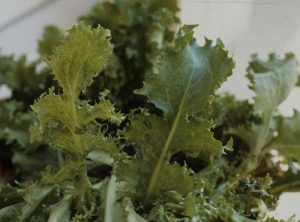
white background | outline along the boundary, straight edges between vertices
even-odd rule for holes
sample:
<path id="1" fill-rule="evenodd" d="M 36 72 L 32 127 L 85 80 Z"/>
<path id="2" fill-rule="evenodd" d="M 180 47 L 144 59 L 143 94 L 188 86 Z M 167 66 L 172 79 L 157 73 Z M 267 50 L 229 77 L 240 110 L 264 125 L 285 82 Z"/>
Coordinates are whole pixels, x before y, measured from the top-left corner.
<path id="1" fill-rule="evenodd" d="M 197 0 L 180 0 L 181 10 L 180 16 L 183 24 L 199 24 L 199 27 L 195 29 L 197 39 L 200 45 L 204 43 L 204 36 L 215 41 L 219 36 L 236 62 L 236 67 L 233 74 L 223 86 L 220 91 L 229 91 L 235 94 L 239 98 L 243 99 L 247 98 L 250 99 L 253 95 L 247 87 L 248 82 L 245 76 L 245 70 L 251 54 L 258 53 L 259 58 L 267 59 L 269 53 L 275 52 L 283 59 L 286 52 L 294 52 L 300 60 L 300 0 L 209 0 L 205 1 Z M 64 29 L 70 28 L 76 20 L 78 16 L 89 11 L 96 0 L 26 0 L 21 1 L 5 0 L 0 0 L 0 44 L 1 54 L 14 54 L 18 56 L 25 54 L 32 60 L 37 58 L 37 41 L 40 37 L 44 26 L 50 24 L 54 24 Z M 300 219 L 300 212 L 298 206 L 300 206 L 300 196 L 290 193 L 282 196 L 278 210 L 272 214 L 279 218 L 285 219 L 295 213 L 298 219 Z M 295 89 L 284 103 L 279 108 L 280 112 L 286 115 L 292 115 L 293 108 L 300 109 L 300 103 L 298 98 L 300 94 L 299 89 Z M 7 91 L 2 87 L 0 90 L 0 98 L 7 95 Z"/>

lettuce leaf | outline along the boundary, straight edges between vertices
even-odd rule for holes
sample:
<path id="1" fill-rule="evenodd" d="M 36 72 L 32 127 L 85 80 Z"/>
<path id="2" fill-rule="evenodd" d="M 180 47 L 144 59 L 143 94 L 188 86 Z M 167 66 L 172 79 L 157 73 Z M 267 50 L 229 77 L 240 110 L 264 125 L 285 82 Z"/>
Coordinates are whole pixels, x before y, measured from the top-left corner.
<path id="1" fill-rule="evenodd" d="M 210 109 L 210 104 L 214 97 L 216 90 L 227 77 L 231 75 L 234 64 L 232 59 L 227 57 L 227 51 L 223 50 L 223 44 L 219 39 L 214 47 L 211 40 L 206 40 L 206 44 L 202 47 L 198 46 L 195 42 L 192 29 L 196 26 L 184 26 L 179 30 L 174 48 L 167 48 L 162 52 L 161 61 L 157 66 L 159 73 L 151 75 L 144 83 L 144 87 L 134 92 L 148 97 L 148 102 L 150 102 L 163 111 L 164 118 L 154 115 L 142 110 L 140 114 L 132 114 L 131 119 L 131 125 L 127 127 L 123 134 L 127 141 L 136 143 L 142 155 L 142 160 L 132 160 L 129 164 L 133 164 L 133 167 L 118 167 L 116 175 L 125 175 L 127 170 L 135 168 L 135 175 L 143 175 L 138 183 L 143 187 L 141 193 L 146 193 L 147 202 L 153 195 L 157 195 L 161 190 L 175 190 L 179 189 L 175 178 L 182 178 L 181 185 L 184 188 L 179 190 L 183 193 L 190 191 L 196 182 L 185 167 L 181 168 L 178 164 L 169 164 L 170 157 L 174 154 L 183 151 L 195 157 L 202 153 L 208 153 L 214 155 L 219 155 L 225 152 L 221 143 L 213 138 L 213 134 L 210 130 L 213 126 L 212 122 L 206 118 Z M 165 175 L 168 175 L 168 181 L 165 181 Z M 133 174 L 132 170 L 129 174 Z"/>

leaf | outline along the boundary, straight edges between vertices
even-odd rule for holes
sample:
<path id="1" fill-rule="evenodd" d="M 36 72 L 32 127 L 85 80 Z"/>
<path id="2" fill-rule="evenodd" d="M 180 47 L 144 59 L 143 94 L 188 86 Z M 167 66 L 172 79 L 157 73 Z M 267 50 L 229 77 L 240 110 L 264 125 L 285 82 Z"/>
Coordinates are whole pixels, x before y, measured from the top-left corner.
<path id="1" fill-rule="evenodd" d="M 175 26 L 180 23 L 177 13 L 179 10 L 178 5 L 176 0 L 167 0 L 163 1 L 159 0 L 143 1 L 131 0 L 108 2 L 107 1 L 97 3 L 88 14 L 79 18 L 79 21 L 83 21 L 93 27 L 97 27 L 99 23 L 105 28 L 110 28 L 113 37 L 114 51 L 113 62 L 109 63 L 107 68 L 102 75 L 97 78 L 92 88 L 87 89 L 87 97 L 94 100 L 97 99 L 98 91 L 108 89 L 111 93 L 109 98 L 124 112 L 128 113 L 132 109 L 139 107 L 145 107 L 146 102 L 145 98 L 136 96 L 132 93 L 134 89 L 140 88 L 145 77 L 156 70 L 154 63 L 159 56 L 160 50 L 166 45 L 170 45 L 173 41 Z"/>
<path id="2" fill-rule="evenodd" d="M 83 23 L 80 23 L 67 31 L 69 34 L 64 42 L 64 44 L 60 45 L 52 55 L 47 57 L 46 61 L 50 69 L 51 68 L 56 80 L 63 89 L 66 96 L 70 96 L 72 98 L 77 97 L 82 90 L 92 83 L 92 78 L 97 74 L 104 69 L 112 52 L 112 47 L 109 42 L 110 36 L 110 31 L 99 27 L 96 29 L 92 30 L 90 26 L 84 27 Z"/>
<path id="3" fill-rule="evenodd" d="M 140 216 L 140 215 L 136 213 L 131 199 L 127 197 L 125 197 L 122 202 L 123 208 L 124 206 L 125 221 L 128 222 L 146 222 L 146 220 Z"/>
<path id="4" fill-rule="evenodd" d="M 6 141 L 6 145 L 12 143 L 15 141 L 23 148 L 27 147 L 29 144 L 29 134 L 28 130 L 30 125 L 34 122 L 34 113 L 29 111 L 29 113 L 23 112 L 23 104 L 19 102 L 13 100 L 8 102 L 4 101 L 0 101 L 0 138 Z"/>
<path id="5" fill-rule="evenodd" d="M 300 112 L 295 110 L 294 111 L 294 116 L 290 118 L 279 116 L 278 120 L 278 124 L 277 131 L 278 135 L 275 138 L 265 149 L 275 149 L 279 151 L 281 155 L 285 156 L 287 158 L 291 158 L 297 161 L 298 162 L 300 162 Z"/>
<path id="6" fill-rule="evenodd" d="M 257 124 L 253 123 L 251 129 L 246 129 L 243 127 L 239 127 L 235 129 L 231 129 L 228 133 L 236 135 L 244 139 L 248 143 L 252 153 L 257 156 L 265 145 L 272 139 L 274 130 L 272 124 L 274 123 L 273 116 L 276 109 L 287 97 L 297 81 L 298 75 L 298 64 L 293 54 L 286 54 L 285 58 L 281 60 L 274 54 L 270 54 L 268 62 L 260 61 L 255 54 L 253 57 L 247 70 L 247 76 L 253 84 L 249 87 L 255 92 L 253 111 L 255 116 L 259 116 L 261 119 L 261 123 Z"/>
<path id="7" fill-rule="evenodd" d="M 61 149 L 70 151 L 79 156 L 86 154 L 94 149 L 102 148 L 110 153 L 118 153 L 115 144 L 115 140 L 109 136 L 103 136 L 105 132 L 100 124 L 96 120 L 100 119 L 119 124 L 124 118 L 122 114 L 116 111 L 112 104 L 104 98 L 109 92 L 105 91 L 100 98 L 101 103 L 98 103 L 93 106 L 89 105 L 89 101 L 82 101 L 78 99 L 79 93 L 87 87 L 92 81 L 95 74 L 104 68 L 111 53 L 112 47 L 109 42 L 109 31 L 99 27 L 92 31 L 90 27 L 86 27 L 81 23 L 68 31 L 69 35 L 65 40 L 63 45 L 59 46 L 54 54 L 47 58 L 48 64 L 63 90 L 63 94 L 55 94 L 53 88 L 50 89 L 48 95 L 43 95 L 31 107 L 37 114 L 39 123 L 31 128 L 31 141 L 33 142 L 39 134 L 41 135 L 56 146 Z"/>
<path id="8" fill-rule="evenodd" d="M 183 194 L 187 192 L 187 190 L 193 190 L 195 187 L 196 180 L 192 175 L 195 173 L 190 169 L 188 169 L 186 165 L 182 167 L 178 164 L 175 164 L 171 165 L 166 165 L 166 166 L 162 168 L 157 181 L 157 185 L 155 185 L 161 189 L 161 190 L 166 191 L 171 190 L 175 190 L 180 193 Z M 172 180 L 171 181 L 169 175 L 172 175 L 172 179 L 175 178 L 180 178 L 181 180 L 179 184 L 178 181 Z"/>
<path id="9" fill-rule="evenodd" d="M 53 51 L 55 46 L 56 47 L 63 43 L 62 42 L 64 38 L 64 32 L 57 27 L 52 25 L 45 26 L 42 34 L 42 39 L 39 40 L 38 45 L 38 50 L 39 54 L 43 57 L 47 54 L 52 54 Z"/>
<path id="10" fill-rule="evenodd" d="M 6 207 L 0 210 L 0 221 L 12 221 L 21 222 L 26 221 L 42 201 L 54 190 L 55 186 L 51 185 L 52 186 L 41 186 L 36 183 L 26 187 L 26 194 L 24 198 L 25 201 L 17 204 Z"/>
<path id="11" fill-rule="evenodd" d="M 15 150 L 13 153 L 12 162 L 14 166 L 15 170 L 15 173 L 19 181 L 35 181 L 41 178 L 41 176 L 40 172 L 46 169 L 47 166 L 51 166 L 53 169 L 58 170 L 59 155 L 57 151 L 52 149 L 51 148 L 44 145 L 39 147 L 33 151 L 26 152 L 26 150 Z M 47 158 L 46 159 L 43 157 L 47 156 Z"/>
<path id="12" fill-rule="evenodd" d="M 236 127 L 239 126 L 250 127 L 253 121 L 255 121 L 253 113 L 253 105 L 251 104 L 246 100 L 241 100 L 243 101 L 237 100 L 235 96 L 228 93 L 225 93 L 216 98 L 212 103 L 213 111 L 211 115 L 217 127 L 221 125 L 224 129 L 224 134 L 228 128 Z"/>
<path id="13" fill-rule="evenodd" d="M 35 61 L 28 64 L 28 62 L 25 56 L 21 56 L 20 58 L 16 59 L 12 56 L 8 57 L 0 56 L 0 85 L 5 84 L 12 90 L 12 98 L 18 102 L 22 102 L 25 110 L 28 110 L 29 107 L 39 95 L 46 90 L 48 86 L 55 84 L 52 79 L 50 75 L 48 75 L 49 70 L 45 68 L 41 70 L 39 66 L 41 62 Z"/>
<path id="14" fill-rule="evenodd" d="M 297 173 L 293 173 L 291 169 L 289 169 L 282 178 L 277 179 L 272 185 L 271 188 L 270 193 L 272 194 L 279 195 L 283 193 L 284 192 L 299 192 L 300 188 L 300 174 L 298 171 Z"/>
<path id="15" fill-rule="evenodd" d="M 208 115 L 207 113 L 210 108 L 210 103 L 214 96 L 215 91 L 226 78 L 231 74 L 234 65 L 233 60 L 227 57 L 227 51 L 223 51 L 223 44 L 219 41 L 213 47 L 210 40 L 206 40 L 206 44 L 202 47 L 198 46 L 192 37 L 182 30 L 187 30 L 191 31 L 193 27 L 185 26 L 179 31 L 177 38 L 187 39 L 179 43 L 173 48 L 167 48 L 162 53 L 161 63 L 157 65 L 160 74 L 155 74 L 149 77 L 144 83 L 144 88 L 134 92 L 148 97 L 148 101 L 152 103 L 164 113 L 165 119 L 144 112 L 133 116 L 131 120 L 131 126 L 128 126 L 123 134 L 127 140 L 135 143 L 140 147 L 144 162 L 141 167 L 142 171 L 140 174 L 144 175 L 146 173 L 151 175 L 147 187 L 146 195 L 148 199 L 160 189 L 157 185 L 163 169 L 172 155 L 180 151 L 184 151 L 193 156 L 197 156 L 202 152 L 218 155 L 224 152 L 220 142 L 214 139 L 210 130 L 213 126 L 212 122 L 206 119 L 201 118 L 201 113 Z M 184 43 L 190 41 L 188 45 Z"/>
<path id="16" fill-rule="evenodd" d="M 50 213 L 49 217 L 48 222 L 58 222 L 56 221 L 65 222 L 69 222 L 70 220 L 70 216 L 71 212 L 70 210 L 72 198 L 71 200 L 72 195 L 66 195 L 64 198 L 57 203 L 49 207 L 50 209 Z"/>
<path id="17" fill-rule="evenodd" d="M 223 45 L 218 39 L 216 46 L 212 46 L 212 41 L 206 39 L 206 43 L 202 48 L 193 41 L 186 45 L 177 44 L 178 50 L 168 48 L 162 52 L 162 62 L 158 65 L 159 75 L 153 75 L 144 82 L 144 87 L 140 90 L 136 90 L 137 93 L 148 97 L 148 102 L 152 103 L 164 112 L 164 116 L 169 120 L 174 120 L 185 119 L 187 115 L 191 115 L 192 113 L 207 112 L 210 102 L 214 97 L 215 90 L 220 87 L 220 84 L 225 81 L 227 77 L 231 75 L 234 64 L 232 59 L 227 57 L 227 51 L 223 51 Z M 184 26 L 179 32 L 186 38 L 191 41 L 190 36 L 180 32 L 187 28 Z"/>

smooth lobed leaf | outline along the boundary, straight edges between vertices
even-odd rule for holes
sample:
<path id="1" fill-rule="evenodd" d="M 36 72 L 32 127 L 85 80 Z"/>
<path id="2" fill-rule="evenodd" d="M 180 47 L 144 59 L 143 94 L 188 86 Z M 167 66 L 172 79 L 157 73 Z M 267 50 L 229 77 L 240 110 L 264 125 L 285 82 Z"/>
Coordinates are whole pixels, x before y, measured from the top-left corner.
<path id="1" fill-rule="evenodd" d="M 233 128 L 229 130 L 229 134 L 234 134 L 244 139 L 248 144 L 253 154 L 257 156 L 265 145 L 272 139 L 275 128 L 273 117 L 274 113 L 278 106 L 285 100 L 296 83 L 298 78 L 298 64 L 294 55 L 288 53 L 284 59 L 280 59 L 274 54 L 270 54 L 269 60 L 265 62 L 258 59 L 256 55 L 254 55 L 247 70 L 248 72 L 247 76 L 253 84 L 249 87 L 255 92 L 253 112 L 255 116 L 257 116 L 262 119 L 259 124 L 253 123 L 251 129 L 245 129 L 245 127 L 239 127 L 235 129 Z"/>
<path id="2" fill-rule="evenodd" d="M 186 39 L 189 44 L 179 44 L 175 46 L 179 49 L 166 48 L 162 53 L 161 60 L 161 64 L 158 64 L 159 74 L 150 76 L 144 83 L 144 87 L 140 90 L 136 90 L 137 93 L 148 97 L 148 102 L 152 103 L 164 112 L 164 116 L 171 121 L 178 119 L 185 119 L 186 115 L 190 115 L 193 113 L 208 112 L 210 103 L 214 97 L 215 91 L 219 88 L 221 83 L 225 81 L 227 77 L 231 75 L 234 64 L 233 60 L 227 57 L 227 51 L 223 50 L 223 45 L 219 40 L 214 47 L 211 40 L 206 39 L 206 44 L 202 47 L 198 46 L 194 40 L 184 32 L 186 25 L 178 31 L 181 35 L 185 35 L 180 39 Z"/>

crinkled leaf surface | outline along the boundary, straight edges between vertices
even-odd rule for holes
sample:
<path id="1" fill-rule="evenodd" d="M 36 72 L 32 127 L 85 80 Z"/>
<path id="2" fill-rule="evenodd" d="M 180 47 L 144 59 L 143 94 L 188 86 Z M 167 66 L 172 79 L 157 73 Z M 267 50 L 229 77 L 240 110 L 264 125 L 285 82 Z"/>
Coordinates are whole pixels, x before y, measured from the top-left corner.
<path id="1" fill-rule="evenodd" d="M 186 151 L 190 155 L 197 156 L 200 152 L 205 152 L 216 155 L 223 153 L 223 149 L 220 142 L 213 139 L 210 129 L 213 125 L 210 121 L 201 117 L 200 113 L 204 113 L 208 115 L 210 104 L 214 96 L 215 91 L 226 78 L 231 74 L 234 64 L 232 59 L 227 57 L 227 51 L 223 51 L 223 45 L 219 39 L 214 47 L 210 40 L 206 40 L 206 44 L 202 47 L 197 45 L 191 35 L 193 26 L 185 26 L 178 32 L 175 48 L 168 48 L 163 51 L 161 57 L 161 63 L 157 65 L 159 73 L 151 76 L 145 81 L 143 89 L 136 90 L 136 93 L 147 96 L 149 101 L 163 111 L 165 118 L 157 117 L 146 112 L 139 114 L 133 116 L 131 124 L 124 133 L 125 138 L 130 141 L 135 142 L 141 149 L 143 161 L 141 164 L 141 174 L 148 182 L 146 194 L 148 199 L 153 194 L 164 188 L 158 186 L 160 176 L 169 160 L 172 155 L 180 151 Z"/>
<path id="2" fill-rule="evenodd" d="M 106 1 L 97 3 L 87 15 L 79 18 L 79 20 L 96 27 L 100 24 L 104 27 L 110 29 L 113 37 L 112 41 L 114 45 L 114 55 L 103 75 L 98 76 L 92 87 L 88 89 L 86 93 L 88 98 L 96 99 L 99 90 L 109 89 L 111 93 L 109 98 L 123 111 L 128 112 L 133 108 L 149 106 L 146 102 L 145 98 L 132 94 L 133 90 L 142 87 L 142 80 L 156 69 L 154 64 L 159 56 L 160 51 L 165 44 L 170 44 L 173 40 L 174 26 L 180 22 L 177 13 L 179 10 L 178 5 L 176 0 L 153 0 L 149 1 L 129 0 L 122 0 L 120 1 Z"/>
<path id="3" fill-rule="evenodd" d="M 90 26 L 84 27 L 83 23 L 78 23 L 80 24 L 67 31 L 69 34 L 64 43 L 57 48 L 53 55 L 49 56 L 46 60 L 47 64 L 51 68 L 56 80 L 63 89 L 66 96 L 69 95 L 72 97 L 78 97 L 79 93 L 92 83 L 92 78 L 102 70 L 104 69 L 112 52 L 112 46 L 109 41 L 111 39 L 109 30 L 100 27 L 92 30 Z"/>
<path id="4" fill-rule="evenodd" d="M 54 54 L 47 58 L 47 62 L 60 86 L 64 89 L 62 94 L 55 94 L 51 88 L 49 94 L 41 96 L 39 100 L 35 102 L 32 108 L 37 114 L 39 123 L 31 128 L 32 135 L 31 140 L 33 141 L 37 135 L 42 135 L 57 147 L 81 155 L 93 149 L 100 148 L 110 151 L 115 148 L 114 139 L 104 137 L 104 134 L 95 119 L 107 120 L 116 123 L 120 123 L 121 119 L 123 118 L 121 114 L 116 112 L 112 104 L 103 97 L 109 92 L 103 93 L 100 103 L 93 106 L 89 105 L 88 101 L 82 101 L 78 99 L 79 93 L 83 90 L 93 81 L 93 77 L 97 74 L 104 68 L 111 53 L 112 47 L 109 42 L 110 37 L 109 31 L 99 27 L 93 30 L 89 27 L 86 27 L 81 23 L 68 31 L 69 34 L 63 44 L 57 48 Z"/>

